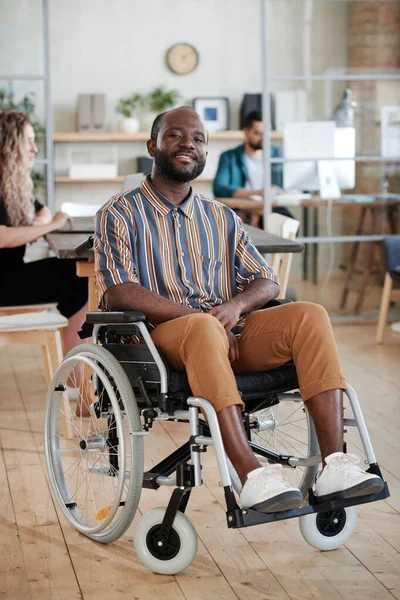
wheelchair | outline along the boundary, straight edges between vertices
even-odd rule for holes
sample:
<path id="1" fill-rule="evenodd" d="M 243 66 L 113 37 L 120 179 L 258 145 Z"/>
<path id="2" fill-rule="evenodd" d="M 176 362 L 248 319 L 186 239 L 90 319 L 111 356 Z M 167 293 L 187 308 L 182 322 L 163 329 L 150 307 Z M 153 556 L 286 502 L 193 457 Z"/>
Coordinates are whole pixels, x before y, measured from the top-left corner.
<path id="1" fill-rule="evenodd" d="M 346 543 L 355 529 L 357 516 L 356 505 L 389 497 L 387 483 L 381 492 L 363 497 L 318 502 L 311 489 L 321 459 L 315 427 L 299 392 L 295 366 L 292 362 L 267 372 L 236 375 L 236 380 L 245 403 L 244 424 L 250 444 L 261 464 L 280 463 L 289 482 L 301 489 L 305 502 L 301 508 L 273 513 L 265 513 L 239 507 L 234 493 L 240 493 L 241 482 L 225 454 L 215 409 L 206 399 L 192 396 L 185 372 L 171 372 L 151 339 L 143 314 L 136 311 L 88 313 L 85 327 L 90 327 L 93 343 L 80 345 L 67 354 L 54 375 L 46 397 L 44 447 L 51 490 L 62 513 L 75 530 L 98 542 L 110 543 L 121 537 L 129 527 L 137 511 L 142 488 L 157 489 L 164 485 L 174 488 L 167 508 L 152 509 L 139 517 L 134 533 L 134 548 L 141 561 L 152 571 L 163 574 L 176 574 L 190 565 L 197 552 L 197 534 L 185 511 L 192 489 L 202 484 L 201 455 L 213 446 L 226 501 L 227 528 L 241 528 L 298 516 L 302 535 L 309 544 L 320 550 L 333 550 Z M 182 421 L 189 424 L 188 441 L 148 471 L 144 472 L 144 438 L 149 435 L 155 421 Z M 349 385 L 346 392 L 353 415 L 344 421 L 346 427 L 354 426 L 358 428 L 369 472 L 381 476 L 356 393 Z M 70 440 L 63 437 L 60 430 L 60 418 L 63 414 L 73 427 L 74 435 Z M 78 409 L 67 384 L 73 381 L 80 374 Z M 145 343 L 132 343 L 141 336 Z M 83 406 L 88 410 L 88 416 L 83 416 Z"/>

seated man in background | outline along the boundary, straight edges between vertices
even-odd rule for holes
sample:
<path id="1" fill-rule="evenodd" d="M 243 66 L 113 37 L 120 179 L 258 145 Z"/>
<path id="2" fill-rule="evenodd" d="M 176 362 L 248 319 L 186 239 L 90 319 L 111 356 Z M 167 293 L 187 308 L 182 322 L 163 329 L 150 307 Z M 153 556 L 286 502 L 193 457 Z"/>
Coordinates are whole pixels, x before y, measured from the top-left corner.
<path id="1" fill-rule="evenodd" d="M 216 175 L 213 184 L 213 193 L 216 198 L 232 197 L 241 198 L 248 198 L 253 195 L 263 196 L 264 178 L 263 146 L 264 125 L 260 111 L 252 111 L 245 117 L 243 129 L 245 142 L 237 147 L 222 153 L 220 158 Z M 271 183 L 273 193 L 277 193 L 282 189 L 283 183 L 282 164 L 273 163 L 271 167 Z M 271 158 L 277 158 L 283 156 L 280 146 L 271 145 Z M 273 208 L 273 212 L 277 212 L 285 216 L 292 217 L 290 212 L 286 207 Z"/>
<path id="2" fill-rule="evenodd" d="M 207 132 L 197 113 L 189 107 L 180 107 L 158 116 L 154 121 L 147 147 L 154 160 L 152 172 L 137 189 L 114 196 L 97 214 L 94 246 L 96 275 L 103 309 L 143 311 L 151 325 L 151 337 L 173 370 L 185 370 L 193 395 L 206 398 L 215 408 L 226 452 L 243 484 L 240 500 L 242 507 L 251 507 L 266 512 L 286 510 L 300 506 L 303 501 L 301 492 L 286 482 L 280 464 L 261 467 L 248 442 L 240 413 L 245 409 L 233 374 L 268 370 L 294 358 L 302 396 L 315 423 L 322 456 L 326 464 L 315 485 L 315 494 L 328 497 L 339 492 L 347 498 L 370 493 L 383 489 L 383 480 L 358 468 L 354 456 L 343 454 L 343 391 L 346 387 L 329 318 L 324 308 L 316 304 L 300 302 L 259 310 L 280 293 L 277 278 L 248 237 L 238 216 L 227 206 L 194 193 L 190 184 L 204 169 L 207 153 Z"/>

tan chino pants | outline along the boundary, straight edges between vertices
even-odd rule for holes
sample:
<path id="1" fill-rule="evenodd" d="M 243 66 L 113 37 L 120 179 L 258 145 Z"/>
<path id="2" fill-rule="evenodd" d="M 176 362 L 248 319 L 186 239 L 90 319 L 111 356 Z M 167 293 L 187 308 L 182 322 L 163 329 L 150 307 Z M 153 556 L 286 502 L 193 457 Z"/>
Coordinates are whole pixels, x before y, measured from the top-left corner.
<path id="1" fill-rule="evenodd" d="M 293 359 L 296 366 L 301 393 L 304 401 L 323 391 L 347 388 L 341 369 L 340 361 L 329 317 L 325 309 L 321 305 L 305 302 L 296 302 L 249 313 L 243 331 L 239 339 L 239 360 L 231 367 L 228 356 L 229 345 L 225 330 L 216 318 L 206 313 L 197 313 L 160 324 L 150 335 L 173 370 L 186 370 L 193 395 L 203 397 L 210 401 L 217 412 L 230 405 L 243 404 L 233 373 L 258 372 L 277 367 Z"/>

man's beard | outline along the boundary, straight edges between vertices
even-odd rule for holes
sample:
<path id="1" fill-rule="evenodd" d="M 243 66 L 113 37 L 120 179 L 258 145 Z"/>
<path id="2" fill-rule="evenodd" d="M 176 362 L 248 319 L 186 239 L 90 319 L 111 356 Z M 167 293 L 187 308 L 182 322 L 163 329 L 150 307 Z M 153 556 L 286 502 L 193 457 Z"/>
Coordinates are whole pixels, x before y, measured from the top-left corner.
<path id="1" fill-rule="evenodd" d="M 173 164 L 173 160 L 168 155 L 157 149 L 156 150 L 154 160 L 157 173 L 164 178 L 173 181 L 181 183 L 187 183 L 197 178 L 203 171 L 207 160 L 197 160 L 191 169 L 179 170 Z"/>
<path id="2" fill-rule="evenodd" d="M 263 144 L 261 143 L 255 144 L 249 141 L 248 143 L 251 148 L 256 151 L 258 150 L 262 150 L 263 148 Z"/>

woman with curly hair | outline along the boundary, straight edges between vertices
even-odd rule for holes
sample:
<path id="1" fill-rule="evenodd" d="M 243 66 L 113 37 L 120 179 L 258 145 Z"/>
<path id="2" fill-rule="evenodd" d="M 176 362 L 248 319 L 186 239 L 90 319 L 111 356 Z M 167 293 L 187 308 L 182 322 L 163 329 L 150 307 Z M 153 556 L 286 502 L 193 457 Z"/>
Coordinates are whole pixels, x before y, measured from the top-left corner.
<path id="1" fill-rule="evenodd" d="M 51 231 L 61 229 L 70 218 L 66 213 L 58 211 L 52 216 L 51 211 L 34 198 L 31 172 L 37 151 L 34 131 L 26 115 L 16 110 L 0 114 L 0 306 L 13 306 L 51 302 L 57 302 L 60 312 L 69 319 L 69 325 L 63 329 L 64 350 L 68 351 L 80 341 L 77 333 L 85 319 L 88 292 L 86 279 L 77 278 L 74 260 L 52 258 L 26 263 L 24 259 L 26 244 L 31 243 Z"/>

